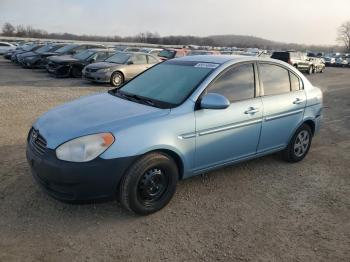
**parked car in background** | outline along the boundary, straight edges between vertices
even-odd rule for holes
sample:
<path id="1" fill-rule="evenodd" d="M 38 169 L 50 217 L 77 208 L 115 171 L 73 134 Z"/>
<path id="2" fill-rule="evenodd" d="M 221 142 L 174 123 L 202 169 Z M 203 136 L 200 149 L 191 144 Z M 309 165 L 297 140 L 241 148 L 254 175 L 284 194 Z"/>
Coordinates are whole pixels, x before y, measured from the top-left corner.
<path id="1" fill-rule="evenodd" d="M 298 69 L 299 71 L 306 72 L 309 74 L 312 74 L 314 70 L 313 65 L 303 53 L 295 51 L 276 51 L 278 52 L 273 52 L 271 58 L 283 61 L 290 64 L 291 65 Z"/>
<path id="2" fill-rule="evenodd" d="M 27 53 L 33 52 L 37 50 L 43 46 L 45 45 L 43 44 L 33 44 L 23 47 L 23 49 L 16 51 L 11 55 L 11 61 L 15 63 L 19 63 L 18 58 L 21 56 L 19 55 L 23 55 Z"/>
<path id="3" fill-rule="evenodd" d="M 26 58 L 36 56 L 43 53 L 47 52 L 47 51 L 52 49 L 53 45 L 51 44 L 45 44 L 38 48 L 38 49 L 27 52 L 20 54 L 17 55 L 17 60 L 20 65 L 25 66 L 24 62 Z"/>
<path id="4" fill-rule="evenodd" d="M 82 72 L 84 78 L 91 81 L 95 82 L 106 83 L 110 83 L 112 86 L 119 87 L 125 82 L 128 81 L 145 70 L 160 62 L 159 58 L 155 57 L 155 56 L 143 53 L 123 52 L 119 52 L 104 60 L 106 61 L 91 64 L 85 67 Z"/>
<path id="5" fill-rule="evenodd" d="M 346 67 L 348 66 L 348 62 L 347 59 L 345 59 L 342 57 L 339 56 L 335 58 L 335 63 L 334 65 L 338 67 Z"/>
<path id="6" fill-rule="evenodd" d="M 57 77 L 68 77 L 70 76 L 78 78 L 82 76 L 82 70 L 87 64 L 103 61 L 115 53 L 115 50 L 107 49 L 90 49 L 77 53 L 72 56 L 68 55 L 60 56 L 52 56 L 48 58 L 49 62 L 47 64 L 47 71 L 51 74 Z"/>
<path id="7" fill-rule="evenodd" d="M 149 54 L 156 56 L 159 56 L 159 53 L 164 49 L 160 48 L 143 48 L 138 51 L 141 52 Z"/>
<path id="8" fill-rule="evenodd" d="M 16 45 L 13 44 L 8 42 L 0 42 L 0 54 L 2 55 L 6 53 L 7 51 L 16 49 Z"/>
<path id="9" fill-rule="evenodd" d="M 316 57 L 310 57 L 309 59 L 313 66 L 314 70 L 313 74 L 314 73 L 323 73 L 326 66 L 325 65 L 324 60 L 315 56 Z"/>
<path id="10" fill-rule="evenodd" d="M 99 48 L 105 48 L 105 46 L 98 44 L 68 44 L 64 46 L 51 53 L 51 54 L 46 56 L 42 61 L 42 64 L 45 69 L 46 67 L 46 66 L 48 62 L 48 57 L 53 56 L 73 55 L 84 51 L 88 49 Z"/>
<path id="11" fill-rule="evenodd" d="M 328 57 L 324 57 L 325 65 L 328 66 L 335 66 L 335 64 L 336 62 L 334 57 L 326 56 Z"/>
<path id="12" fill-rule="evenodd" d="M 34 69 L 35 68 L 39 68 L 44 69 L 46 66 L 46 58 L 53 55 L 55 51 L 62 47 L 66 45 L 67 44 L 60 43 L 58 44 L 49 44 L 45 46 L 42 47 L 34 52 L 30 53 L 32 54 L 27 54 L 23 59 L 21 63 L 24 68 L 30 68 Z"/>
<path id="13" fill-rule="evenodd" d="M 34 178 L 49 194 L 58 199 L 70 202 L 113 197 L 117 194 L 122 205 L 127 209 L 142 215 L 150 214 L 159 210 L 168 204 L 175 192 L 178 180 L 184 179 L 222 167 L 280 151 L 286 161 L 294 163 L 303 160 L 310 148 L 313 137 L 319 130 L 322 112 L 322 91 L 314 86 L 295 68 L 277 60 L 239 56 L 189 56 L 160 63 L 135 78 L 118 89 L 114 89 L 107 93 L 91 95 L 52 109 L 38 118 L 29 132 L 26 154 Z M 121 59 L 126 53 L 117 53 Z"/>
<path id="14" fill-rule="evenodd" d="M 192 50 L 188 52 L 187 51 L 187 56 L 205 55 L 218 55 L 222 54 L 218 51 L 206 50 Z"/>
<path id="15" fill-rule="evenodd" d="M 165 49 L 161 51 L 158 56 L 159 56 L 162 61 L 175 58 L 186 56 L 188 52 L 188 50 L 184 49 Z"/>
<path id="16" fill-rule="evenodd" d="M 132 46 L 131 47 L 127 46 L 117 46 L 119 45 L 113 47 L 113 48 L 118 51 L 125 52 L 138 52 L 142 49 L 141 48 Z"/>
<path id="17" fill-rule="evenodd" d="M 7 51 L 3 54 L 4 58 L 10 60 L 12 56 L 12 54 L 16 53 L 14 52 L 24 51 L 22 50 L 28 46 L 30 46 L 30 44 L 21 44 L 23 45 L 18 45 L 16 48 L 12 49 L 11 49 Z"/>

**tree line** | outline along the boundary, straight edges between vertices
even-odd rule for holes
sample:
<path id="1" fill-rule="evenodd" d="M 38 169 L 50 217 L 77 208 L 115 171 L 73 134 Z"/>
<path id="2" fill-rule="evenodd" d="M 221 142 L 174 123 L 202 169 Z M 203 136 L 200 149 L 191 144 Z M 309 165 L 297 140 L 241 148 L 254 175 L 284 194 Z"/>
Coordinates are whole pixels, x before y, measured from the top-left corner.
<path id="1" fill-rule="evenodd" d="M 309 50 L 327 52 L 341 51 L 341 47 L 337 46 L 327 46 L 292 44 L 290 44 L 272 41 L 257 37 L 241 35 L 220 35 L 204 37 L 188 36 L 161 36 L 157 33 L 147 32 L 140 33 L 134 36 L 128 36 L 124 37 L 118 36 L 79 35 L 67 33 L 49 33 L 44 30 L 33 28 L 32 26 L 18 25 L 15 26 L 9 23 L 5 23 L 2 27 L 2 36 L 12 36 L 34 38 L 44 38 L 66 40 L 94 41 L 103 42 L 118 42 L 145 43 L 161 45 L 188 45 L 209 46 L 226 47 L 249 48 L 271 49 L 274 50 L 280 49 L 287 50 Z"/>

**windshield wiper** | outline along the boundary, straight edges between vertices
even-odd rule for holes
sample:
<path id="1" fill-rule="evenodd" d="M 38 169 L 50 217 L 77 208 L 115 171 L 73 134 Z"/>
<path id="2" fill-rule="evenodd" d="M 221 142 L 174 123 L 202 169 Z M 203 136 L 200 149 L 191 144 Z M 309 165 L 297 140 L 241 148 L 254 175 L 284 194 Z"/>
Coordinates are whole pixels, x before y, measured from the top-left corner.
<path id="1" fill-rule="evenodd" d="M 145 98 L 141 96 L 139 96 L 135 94 L 130 94 L 116 90 L 115 93 L 116 96 L 122 97 L 128 100 L 140 103 L 146 104 L 151 106 L 155 106 L 155 103 L 150 99 Z"/>

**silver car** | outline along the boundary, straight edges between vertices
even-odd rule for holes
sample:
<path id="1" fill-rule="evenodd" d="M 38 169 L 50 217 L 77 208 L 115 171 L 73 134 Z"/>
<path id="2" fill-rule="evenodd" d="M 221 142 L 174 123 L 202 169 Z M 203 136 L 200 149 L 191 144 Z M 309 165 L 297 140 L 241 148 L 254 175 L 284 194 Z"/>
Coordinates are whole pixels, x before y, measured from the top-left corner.
<path id="1" fill-rule="evenodd" d="M 151 55 L 143 53 L 122 52 L 118 52 L 105 60 L 106 61 L 91 64 L 85 67 L 82 72 L 84 78 L 91 81 L 103 83 L 110 83 L 112 86 L 119 87 L 125 82 L 128 81 L 145 70 L 160 62 L 159 59 Z"/>
<path id="2" fill-rule="evenodd" d="M 289 64 L 278 60 L 239 56 L 189 56 L 181 58 L 168 60 L 153 67 L 122 86 L 105 93 L 88 96 L 55 108 L 41 116 L 34 124 L 28 136 L 27 156 L 33 175 L 48 193 L 59 199 L 71 201 L 110 197 L 118 195 L 123 206 L 139 214 L 148 214 L 159 210 L 169 202 L 175 192 L 178 180 L 184 179 L 222 167 L 265 155 L 281 151 L 284 159 L 290 162 L 299 162 L 308 154 L 313 137 L 320 128 L 322 109 L 322 91 L 312 85 L 303 74 Z"/>

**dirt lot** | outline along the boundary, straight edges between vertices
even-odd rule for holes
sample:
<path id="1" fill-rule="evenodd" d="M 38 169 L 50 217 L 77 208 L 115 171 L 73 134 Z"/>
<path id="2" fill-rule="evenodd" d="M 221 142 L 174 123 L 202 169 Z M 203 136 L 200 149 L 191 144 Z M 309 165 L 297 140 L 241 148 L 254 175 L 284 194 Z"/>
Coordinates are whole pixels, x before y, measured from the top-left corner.
<path id="1" fill-rule="evenodd" d="M 310 76 L 311 82 L 323 88 L 325 105 L 323 129 L 314 140 L 308 156 L 301 163 L 289 164 L 282 161 L 278 154 L 251 161 L 180 182 L 176 195 L 168 206 L 158 213 L 145 217 L 138 217 L 124 211 L 117 202 L 83 205 L 69 205 L 54 200 L 41 191 L 32 179 L 25 157 L 26 134 L 34 120 L 42 113 L 59 104 L 93 92 L 105 92 L 109 87 L 87 83 L 77 79 L 54 79 L 42 71 L 26 70 L 0 59 L 0 221 L 0 261 L 294 261 L 350 261 L 350 69 L 327 68 L 326 73 Z"/>

